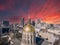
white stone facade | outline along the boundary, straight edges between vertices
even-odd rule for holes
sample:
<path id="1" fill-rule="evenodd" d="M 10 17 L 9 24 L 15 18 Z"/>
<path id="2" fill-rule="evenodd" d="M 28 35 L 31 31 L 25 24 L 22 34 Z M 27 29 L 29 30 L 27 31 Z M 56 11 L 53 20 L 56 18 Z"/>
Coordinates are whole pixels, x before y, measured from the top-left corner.
<path id="1" fill-rule="evenodd" d="M 21 45 L 36 45 L 36 41 L 34 32 L 23 32 L 22 36 Z"/>

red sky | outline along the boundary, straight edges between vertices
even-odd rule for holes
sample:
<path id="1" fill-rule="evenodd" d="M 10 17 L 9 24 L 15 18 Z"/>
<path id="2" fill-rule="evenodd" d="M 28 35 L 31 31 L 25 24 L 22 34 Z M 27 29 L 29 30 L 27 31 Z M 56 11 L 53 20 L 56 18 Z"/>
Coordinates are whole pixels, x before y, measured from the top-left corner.
<path id="1" fill-rule="evenodd" d="M 20 18 L 23 17 L 25 17 L 25 19 L 29 17 L 27 16 L 29 16 L 33 19 L 41 18 L 44 22 L 49 23 L 60 24 L 60 0 L 4 0 L 6 1 L 3 0 L 1 1 L 0 2 L 0 20 L 7 19 L 9 19 L 11 23 L 12 22 L 20 22 Z"/>

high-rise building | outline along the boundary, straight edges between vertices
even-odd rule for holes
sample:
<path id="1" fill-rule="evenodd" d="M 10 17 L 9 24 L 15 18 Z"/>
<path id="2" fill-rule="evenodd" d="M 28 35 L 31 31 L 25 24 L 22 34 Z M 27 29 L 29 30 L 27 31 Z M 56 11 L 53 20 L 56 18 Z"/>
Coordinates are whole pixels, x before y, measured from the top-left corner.
<path id="1" fill-rule="evenodd" d="M 1 41 L 0 39 L 0 45 L 10 45 L 10 41 L 12 41 L 8 38 L 10 38 L 9 34 L 10 30 L 9 21 L 3 21 L 3 23 L 0 28 L 0 32 L 1 30 L 0 35 L 1 39 L 0 37 Z"/>
<path id="2" fill-rule="evenodd" d="M 32 18 L 28 17 L 28 22 L 27 23 L 31 24 L 31 19 Z"/>
<path id="3" fill-rule="evenodd" d="M 42 23 L 42 20 L 40 19 L 36 19 L 35 22 L 37 24 Z"/>
<path id="4" fill-rule="evenodd" d="M 32 21 L 31 25 L 32 24 L 34 27 L 35 25 L 35 21 Z"/>
<path id="5" fill-rule="evenodd" d="M 29 23 L 24 26 L 22 36 L 21 45 L 36 45 L 36 41 L 35 34 L 35 30 L 33 26 Z M 30 22 L 29 20 L 28 22 Z"/>
<path id="6" fill-rule="evenodd" d="M 20 24 L 23 28 L 24 26 L 24 18 L 21 18 L 21 23 Z"/>
<path id="7" fill-rule="evenodd" d="M 2 34 L 3 34 L 7 33 L 8 35 L 10 27 L 9 22 L 10 21 L 4 20 L 3 21 L 1 26 L 1 30 Z"/>
<path id="8" fill-rule="evenodd" d="M 9 26 L 9 21 L 5 20 L 3 22 L 4 27 L 5 26 Z"/>

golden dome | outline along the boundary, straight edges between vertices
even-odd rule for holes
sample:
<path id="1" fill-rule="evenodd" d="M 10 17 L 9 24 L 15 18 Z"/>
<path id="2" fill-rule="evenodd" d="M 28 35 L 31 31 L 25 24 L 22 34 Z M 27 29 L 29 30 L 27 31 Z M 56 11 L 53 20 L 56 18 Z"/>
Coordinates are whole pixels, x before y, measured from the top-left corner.
<path id="1" fill-rule="evenodd" d="M 35 32 L 35 31 L 34 27 L 30 24 L 28 24 L 24 26 L 23 31 L 26 32 Z"/>

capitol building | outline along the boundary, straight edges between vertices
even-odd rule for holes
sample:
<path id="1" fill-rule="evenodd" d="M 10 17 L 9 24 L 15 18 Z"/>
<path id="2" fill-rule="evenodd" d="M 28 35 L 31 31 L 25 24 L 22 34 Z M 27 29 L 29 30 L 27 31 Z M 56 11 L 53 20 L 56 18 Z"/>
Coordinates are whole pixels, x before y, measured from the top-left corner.
<path id="1" fill-rule="evenodd" d="M 23 29 L 22 39 L 21 44 L 22 45 L 36 45 L 36 41 L 35 34 L 35 30 L 33 26 L 29 24 L 27 24 Z"/>
<path id="2" fill-rule="evenodd" d="M 43 42 L 43 39 L 42 39 L 38 37 L 36 37 L 34 25 L 33 27 L 30 23 L 30 21 L 24 26 L 23 30 L 22 35 L 21 45 L 38 45 L 38 44 Z M 39 41 L 40 41 L 40 42 L 39 43 Z"/>

